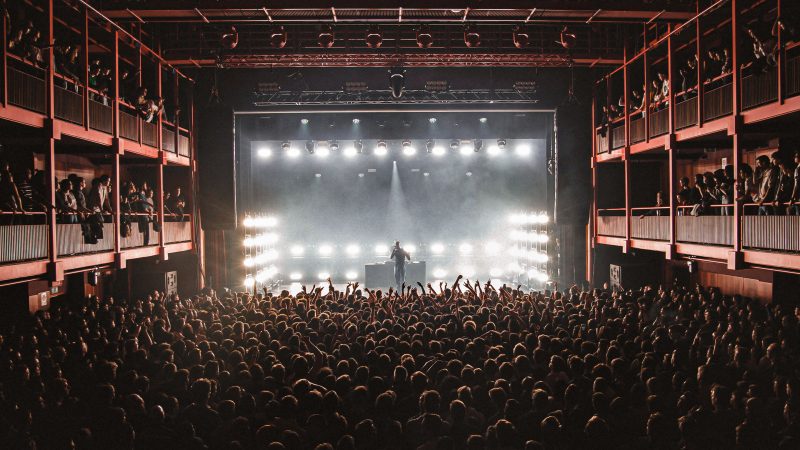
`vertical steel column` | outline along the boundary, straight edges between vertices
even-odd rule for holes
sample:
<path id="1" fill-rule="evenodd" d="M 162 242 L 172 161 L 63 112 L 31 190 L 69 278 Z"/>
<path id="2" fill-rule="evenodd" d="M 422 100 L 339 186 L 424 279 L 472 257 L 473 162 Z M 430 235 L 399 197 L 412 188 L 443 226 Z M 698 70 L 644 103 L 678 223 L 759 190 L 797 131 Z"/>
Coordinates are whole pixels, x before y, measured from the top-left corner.
<path id="1" fill-rule="evenodd" d="M 121 250 L 121 227 L 120 182 L 120 152 L 116 151 L 113 156 L 112 179 L 112 192 L 107 194 L 112 197 L 114 229 L 114 250 L 116 254 L 120 254 Z"/>
<path id="2" fill-rule="evenodd" d="M 8 85 L 7 87 L 8 73 L 7 69 L 8 61 L 7 45 L 8 27 L 9 27 L 8 20 L 4 14 L 1 21 L 2 23 L 2 36 L 0 40 L 2 44 L 2 103 L 4 107 L 7 106 L 8 100 Z"/>
<path id="3" fill-rule="evenodd" d="M 668 150 L 668 158 L 669 190 L 670 224 L 669 228 L 670 238 L 669 236 L 670 249 L 669 254 L 666 255 L 668 259 L 672 259 L 674 256 L 674 250 L 676 242 L 676 223 L 677 207 L 676 177 L 677 171 L 676 166 L 675 149 L 671 147 Z"/>
<path id="4" fill-rule="evenodd" d="M 649 73 L 648 66 L 648 59 L 649 49 L 646 48 L 646 34 L 645 36 L 645 50 L 643 54 L 643 80 L 644 88 L 643 92 L 644 98 L 644 109 L 643 111 L 645 123 L 644 122 L 645 130 L 645 142 L 650 142 L 650 120 L 651 116 L 650 105 L 650 85 L 648 77 Z"/>
<path id="5" fill-rule="evenodd" d="M 47 176 L 47 181 L 49 200 L 49 205 L 55 205 L 55 193 L 57 188 L 55 184 L 55 144 L 58 134 L 54 118 L 54 49 L 51 44 L 46 48 L 47 60 L 46 83 L 47 88 L 46 99 L 47 135 L 48 148 L 45 157 L 45 168 Z M 48 275 L 51 282 L 63 280 L 63 275 L 59 268 L 58 259 L 56 213 L 55 208 L 50 208 L 47 217 L 47 223 L 49 228 L 48 245 L 50 260 L 48 266 Z M 48 0 L 47 5 L 48 22 L 47 43 L 54 43 L 54 9 L 53 0 Z"/>
<path id="6" fill-rule="evenodd" d="M 696 50 L 697 64 L 696 69 L 697 87 L 696 91 L 697 125 L 699 128 L 703 128 L 704 119 L 703 115 L 704 107 L 704 80 L 702 47 L 701 43 L 702 31 L 700 24 L 701 17 L 699 16 L 700 10 L 699 2 L 697 2 L 697 13 L 695 25 L 696 39 Z"/>
<path id="7" fill-rule="evenodd" d="M 83 5 L 82 46 L 82 61 L 83 71 L 82 75 L 83 87 L 83 96 L 82 100 L 83 106 L 83 119 L 84 129 L 88 131 L 89 129 L 89 93 L 88 89 L 89 69 L 89 26 L 88 9 Z"/>
<path id="8" fill-rule="evenodd" d="M 120 58 L 119 51 L 119 31 L 115 30 L 113 40 L 113 50 L 114 56 L 113 60 L 114 82 L 113 81 L 114 97 L 112 116 L 113 123 L 112 132 L 114 139 L 118 140 L 120 135 L 120 117 L 119 112 L 120 112 L 119 77 L 119 62 Z"/>
<path id="9" fill-rule="evenodd" d="M 627 45 L 625 45 L 623 51 L 623 90 L 624 88 L 623 97 L 624 109 L 623 113 L 624 121 L 624 147 L 630 147 L 630 126 L 629 113 L 630 109 L 629 100 L 629 93 L 628 78 L 629 74 L 628 70 Z"/>
<path id="10" fill-rule="evenodd" d="M 162 134 L 163 128 L 163 113 L 158 115 L 156 123 L 157 127 L 157 147 L 159 151 L 159 155 L 163 158 L 162 153 L 160 153 L 164 151 L 163 144 L 163 138 Z M 163 99 L 162 88 L 162 68 L 161 63 L 157 61 L 156 64 L 156 74 L 157 94 L 157 98 Z"/>
<path id="11" fill-rule="evenodd" d="M 47 54 L 47 68 L 46 72 L 47 98 L 47 103 L 46 116 L 50 122 L 50 126 L 53 127 L 54 111 L 55 106 L 54 103 L 54 75 L 55 71 L 54 54 L 54 48 L 51 44 L 53 43 L 55 38 L 54 33 L 54 0 L 48 0 L 47 6 L 48 20 L 48 24 L 47 39 L 48 45 L 46 50 Z"/>
<path id="12" fill-rule="evenodd" d="M 165 255 L 165 233 L 166 227 L 164 219 L 164 192 L 163 161 L 159 158 L 156 177 L 156 190 L 158 197 L 159 195 L 156 205 L 157 219 L 161 226 L 161 230 L 159 234 L 158 247 L 159 245 L 159 255 Z"/>
<path id="13" fill-rule="evenodd" d="M 731 9 L 732 19 L 731 23 L 732 35 L 732 63 L 733 73 L 732 88 L 733 92 L 732 105 L 733 114 L 731 128 L 729 132 L 732 136 L 734 173 L 737 174 L 741 163 L 742 155 L 741 138 L 740 134 L 741 112 L 740 84 L 741 74 L 739 60 L 740 47 L 739 42 L 739 33 L 740 13 L 737 0 L 731 0 Z M 742 222 L 743 208 L 742 202 L 734 199 L 733 230 L 733 250 L 728 257 L 728 268 L 737 269 L 741 267 L 742 260 L 741 247 Z"/>
<path id="14" fill-rule="evenodd" d="M 625 245 L 623 250 L 626 254 L 630 249 L 631 232 L 631 198 L 630 161 L 630 148 L 625 146 L 623 156 L 624 172 L 625 194 Z"/>
<path id="15" fill-rule="evenodd" d="M 674 79 L 674 72 L 675 66 L 673 63 L 674 54 L 673 53 L 672 30 L 673 30 L 672 24 L 668 24 L 667 46 L 668 78 L 669 89 L 668 100 L 668 131 L 669 129 L 668 139 L 669 147 L 671 147 L 671 142 L 674 140 L 675 126 L 674 116 L 675 112 L 675 99 L 674 90 L 675 86 Z"/>
<path id="16" fill-rule="evenodd" d="M 785 83 L 784 85 L 785 75 L 784 69 L 785 61 L 785 51 L 781 27 L 777 27 L 777 36 L 776 36 L 778 52 L 777 59 L 777 84 L 778 102 L 781 106 L 785 101 Z M 777 17 L 782 19 L 782 0 L 777 0 Z"/>
<path id="17" fill-rule="evenodd" d="M 174 117 L 174 145 L 175 153 L 179 155 L 180 129 L 180 114 L 177 112 L 180 108 L 180 77 L 177 72 L 173 70 L 173 87 L 174 91 L 173 98 L 174 103 L 173 107 Z"/>
<path id="18" fill-rule="evenodd" d="M 48 186 L 47 200 L 49 205 L 55 205 L 56 201 L 55 196 L 56 189 L 55 182 L 55 139 L 51 136 L 47 141 L 47 152 L 45 155 L 45 171 L 47 178 L 47 188 Z M 47 208 L 47 214 L 48 236 L 48 249 L 50 265 L 54 267 L 57 265 L 58 257 L 56 214 L 55 208 Z M 53 281 L 56 281 L 58 277 L 51 273 L 49 278 Z"/>

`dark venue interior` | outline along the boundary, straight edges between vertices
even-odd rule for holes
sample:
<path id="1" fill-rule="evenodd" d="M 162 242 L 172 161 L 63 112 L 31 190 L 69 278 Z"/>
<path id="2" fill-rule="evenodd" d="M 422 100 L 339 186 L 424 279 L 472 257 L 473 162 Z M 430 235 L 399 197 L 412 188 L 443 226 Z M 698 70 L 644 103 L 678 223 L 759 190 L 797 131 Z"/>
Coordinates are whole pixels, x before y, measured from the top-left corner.
<path id="1" fill-rule="evenodd" d="M 435 0 L 307 0 L 4 0 L 0 7 L 0 449 L 529 450 L 800 449 L 800 73 L 800 2 L 793 0 Z"/>

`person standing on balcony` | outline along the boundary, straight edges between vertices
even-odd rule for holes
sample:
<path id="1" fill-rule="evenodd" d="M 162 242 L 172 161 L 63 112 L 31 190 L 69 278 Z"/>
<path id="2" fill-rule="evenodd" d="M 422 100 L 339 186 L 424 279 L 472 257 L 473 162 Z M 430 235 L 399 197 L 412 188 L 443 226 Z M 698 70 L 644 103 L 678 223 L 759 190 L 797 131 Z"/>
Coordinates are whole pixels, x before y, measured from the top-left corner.
<path id="1" fill-rule="evenodd" d="M 787 209 L 787 214 L 794 215 L 800 215 L 800 149 L 794 152 L 794 161 L 795 167 L 793 173 L 793 186 L 788 208 Z"/>
<path id="2" fill-rule="evenodd" d="M 68 178 L 60 181 L 58 190 L 55 195 L 56 201 L 56 208 L 62 223 L 71 224 L 78 223 L 77 208 L 78 206 L 75 198 L 72 192 L 72 184 Z"/>
<path id="3" fill-rule="evenodd" d="M 657 76 L 659 81 L 661 91 L 660 96 L 664 103 L 664 108 L 667 108 L 669 105 L 670 85 L 669 78 L 662 72 L 658 72 Z"/>
<path id="4" fill-rule="evenodd" d="M 778 175 L 777 190 L 773 204 L 776 215 L 791 214 L 789 206 L 783 207 L 790 204 L 793 192 L 793 176 L 792 169 L 785 160 L 785 158 L 776 159 L 776 166 L 778 170 Z"/>
<path id="5" fill-rule="evenodd" d="M 756 181 L 758 188 L 756 195 L 753 199 L 758 206 L 758 215 L 773 215 L 773 209 L 769 204 L 775 200 L 779 174 L 777 169 L 766 155 L 762 155 L 757 158 Z M 773 158 L 777 155 L 773 154 Z"/>

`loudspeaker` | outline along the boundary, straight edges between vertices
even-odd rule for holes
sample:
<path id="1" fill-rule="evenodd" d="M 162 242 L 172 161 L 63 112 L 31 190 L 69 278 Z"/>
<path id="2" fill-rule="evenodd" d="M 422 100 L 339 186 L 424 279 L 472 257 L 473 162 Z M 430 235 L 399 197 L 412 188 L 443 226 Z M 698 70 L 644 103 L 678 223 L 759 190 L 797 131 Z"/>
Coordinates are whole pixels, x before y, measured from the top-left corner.
<path id="1" fill-rule="evenodd" d="M 234 113 L 231 107 L 221 104 L 212 104 L 202 110 L 197 129 L 197 153 L 199 184 L 199 200 L 202 228 L 206 230 L 234 230 L 237 224 L 236 185 L 234 118 Z"/>

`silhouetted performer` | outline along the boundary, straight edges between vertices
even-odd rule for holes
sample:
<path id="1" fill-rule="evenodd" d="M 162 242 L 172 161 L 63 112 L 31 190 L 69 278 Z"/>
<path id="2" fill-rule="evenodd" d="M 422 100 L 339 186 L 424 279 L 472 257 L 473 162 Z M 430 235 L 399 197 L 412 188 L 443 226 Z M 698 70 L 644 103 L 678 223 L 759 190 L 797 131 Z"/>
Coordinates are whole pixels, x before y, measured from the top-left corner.
<path id="1" fill-rule="evenodd" d="M 395 240 L 395 245 L 392 251 L 390 258 L 394 260 L 395 264 L 394 274 L 397 287 L 398 290 L 402 289 L 402 286 L 405 280 L 405 263 L 406 259 L 410 260 L 410 254 L 400 247 L 400 242 Z"/>

